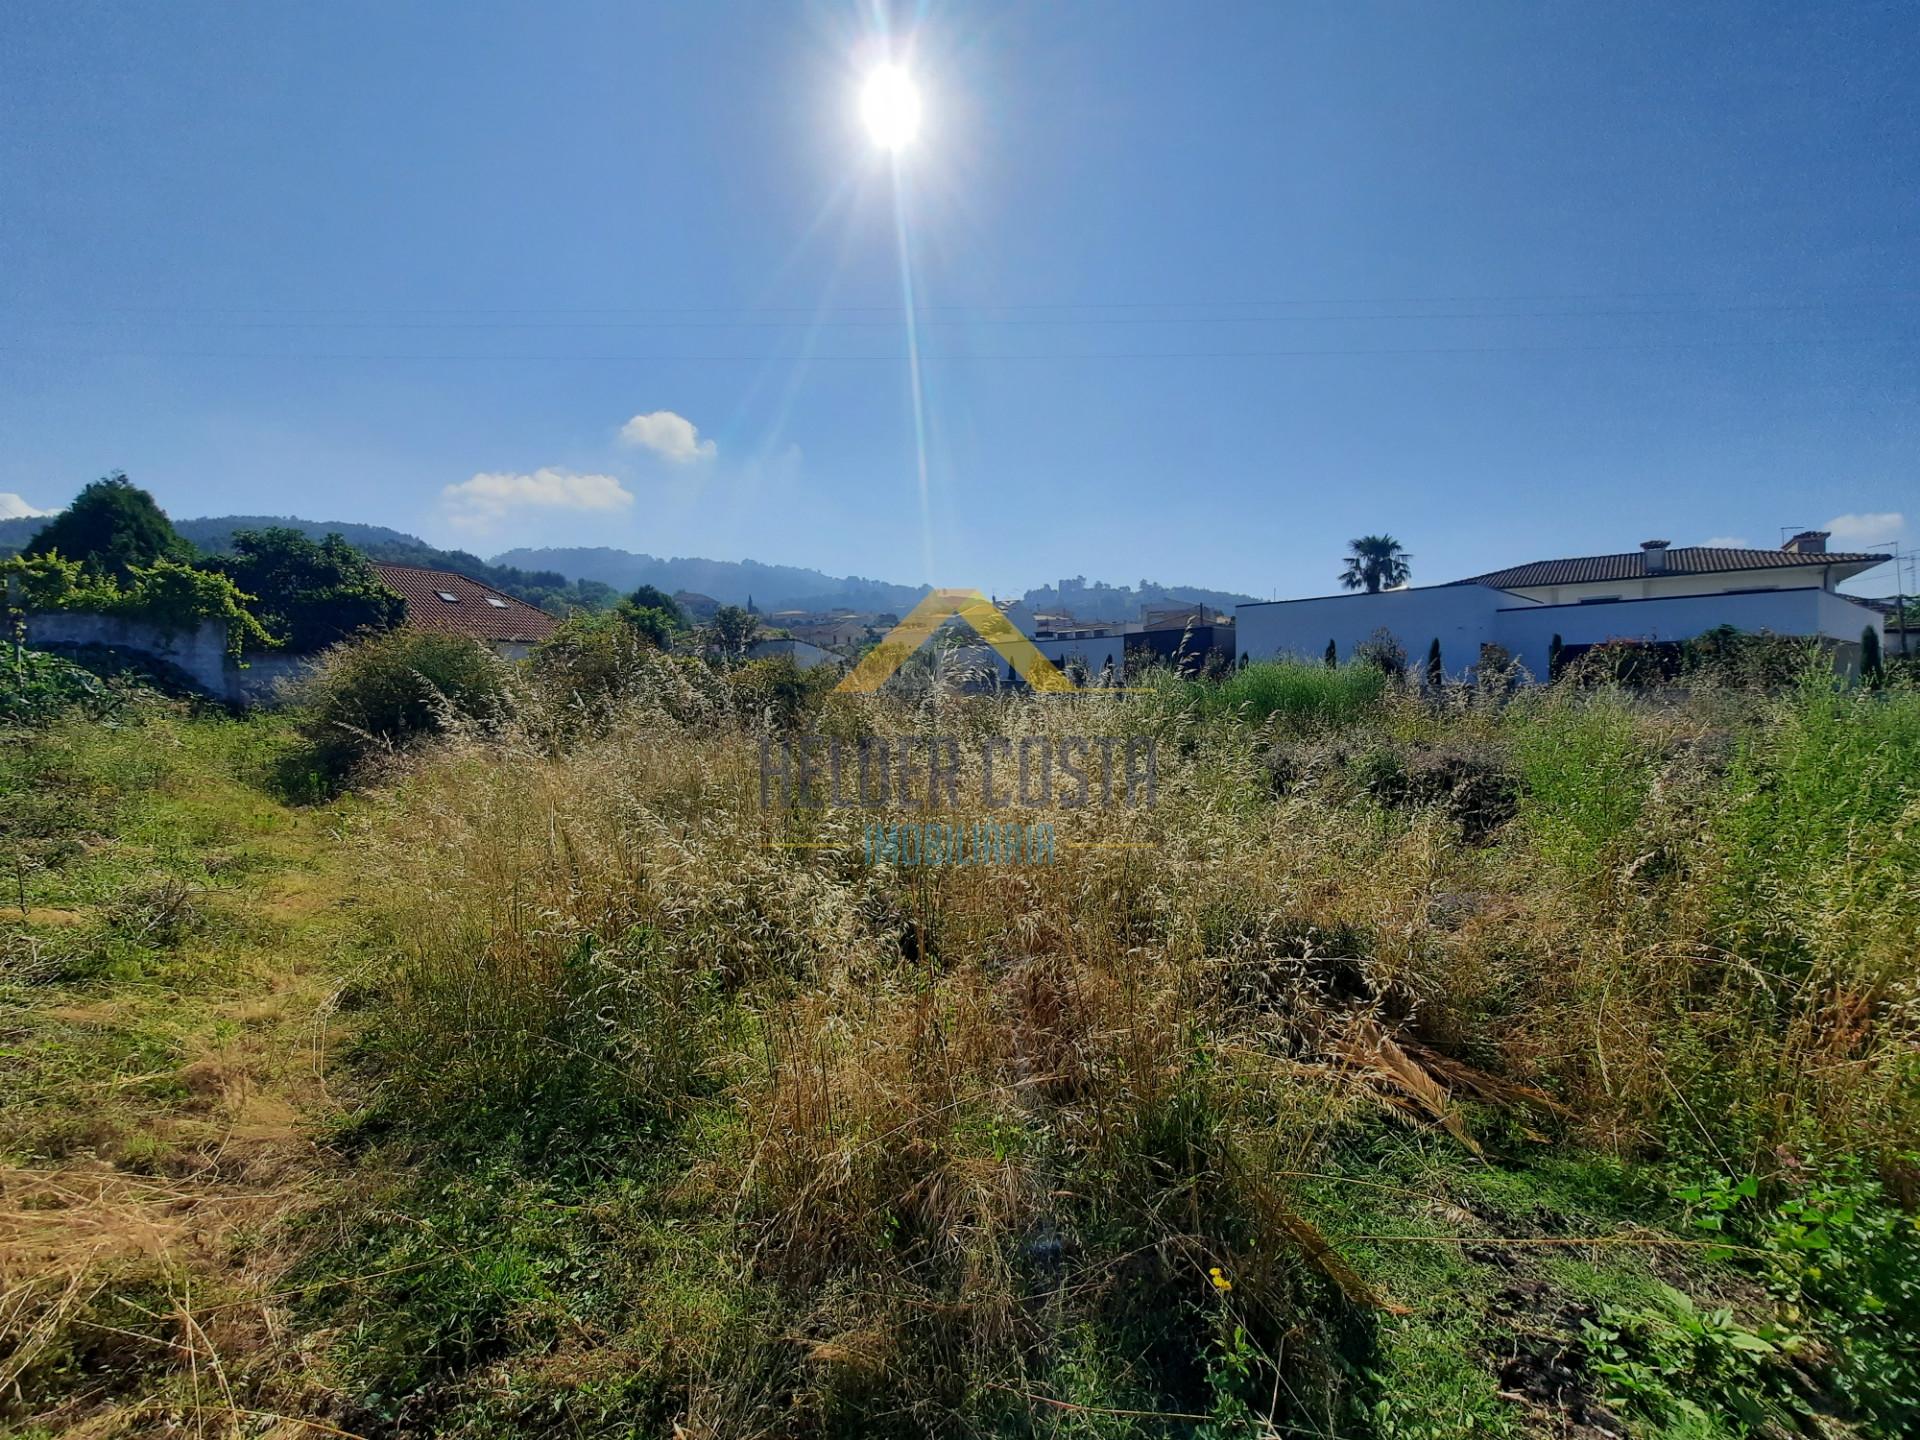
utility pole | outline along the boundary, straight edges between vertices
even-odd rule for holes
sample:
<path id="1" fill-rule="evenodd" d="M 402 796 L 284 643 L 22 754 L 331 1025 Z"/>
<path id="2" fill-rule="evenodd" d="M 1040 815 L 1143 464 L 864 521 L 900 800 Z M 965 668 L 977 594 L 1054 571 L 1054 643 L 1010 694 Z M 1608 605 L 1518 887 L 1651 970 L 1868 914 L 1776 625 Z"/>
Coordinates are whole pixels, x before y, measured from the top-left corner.
<path id="1" fill-rule="evenodd" d="M 1903 552 L 1896 539 L 1881 543 L 1892 551 L 1892 560 L 1895 567 L 1896 591 L 1896 623 L 1899 640 L 1899 653 L 1903 659 L 1908 656 L 1907 589 L 1906 581 L 1920 551 L 1910 547 Z"/>
<path id="2" fill-rule="evenodd" d="M 16 593 L 17 577 L 10 574 L 6 577 L 5 596 L 5 612 L 12 645 L 14 666 L 17 681 L 24 682 L 24 645 L 26 630 L 24 607 L 16 606 Z"/>
<path id="3" fill-rule="evenodd" d="M 1904 560 L 1897 548 L 1895 552 L 1897 622 L 1900 640 L 1900 653 L 1903 660 L 1908 656 L 1907 597 L 1903 564 L 1910 567 L 1914 562 L 1915 551 L 1909 550 Z"/>

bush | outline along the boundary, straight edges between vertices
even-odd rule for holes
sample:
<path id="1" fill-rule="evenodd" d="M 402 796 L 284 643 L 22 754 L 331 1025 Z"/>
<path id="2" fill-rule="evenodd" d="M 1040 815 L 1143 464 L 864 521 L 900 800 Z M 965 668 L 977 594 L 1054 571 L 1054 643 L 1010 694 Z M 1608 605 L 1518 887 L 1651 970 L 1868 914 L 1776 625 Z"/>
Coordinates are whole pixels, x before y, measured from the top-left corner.
<path id="1" fill-rule="evenodd" d="M 538 710 L 530 722 L 550 740 L 604 733 L 633 707 L 684 722 L 709 716 L 727 703 L 724 681 L 698 659 L 666 652 L 626 614 L 575 614 L 534 650 L 527 668 Z"/>
<path id="2" fill-rule="evenodd" d="M 1439 805 L 1461 828 L 1464 838 L 1473 843 L 1482 842 L 1516 814 L 1521 791 L 1520 780 L 1504 747 L 1462 740 L 1415 746 L 1403 756 L 1390 786 L 1394 794 L 1380 796 L 1384 803 L 1411 806 Z"/>
<path id="3" fill-rule="evenodd" d="M 1522 782 L 1505 745 L 1463 738 L 1406 743 L 1386 739 L 1368 745 L 1364 736 L 1280 742 L 1269 750 L 1264 760 L 1271 786 L 1280 795 L 1322 784 L 1331 788 L 1334 799 L 1355 799 L 1362 793 L 1387 808 L 1404 809 L 1438 806 L 1459 826 L 1468 843 L 1482 843 L 1517 813 Z"/>
<path id="4" fill-rule="evenodd" d="M 782 729 L 798 729 L 819 715 L 828 694 L 839 680 L 836 667 L 824 665 L 802 670 L 790 657 L 776 656 L 747 662 L 727 676 L 727 685 L 741 719 L 753 724 L 763 720 Z"/>
<path id="5" fill-rule="evenodd" d="M 651 668 L 647 661 L 659 648 L 651 637 L 618 615 L 576 613 L 553 631 L 531 654 L 529 672 L 545 698 L 560 705 L 598 709 L 610 700 L 632 693 Z"/>
<path id="6" fill-rule="evenodd" d="M 303 712 L 299 724 L 323 770 L 338 777 L 375 755 L 396 752 L 418 741 L 468 727 L 495 728 L 512 713 L 514 697 L 509 668 L 477 641 L 459 636 L 402 629 L 333 648 L 295 694 Z"/>
<path id="7" fill-rule="evenodd" d="M 23 651 L 16 664 L 12 657 L 0 658 L 0 724 L 30 724 L 48 722 L 72 710 L 96 719 L 114 713 L 130 702 L 151 697 L 151 693 L 138 683 L 122 678 L 104 679 L 71 660 L 45 651 Z"/>

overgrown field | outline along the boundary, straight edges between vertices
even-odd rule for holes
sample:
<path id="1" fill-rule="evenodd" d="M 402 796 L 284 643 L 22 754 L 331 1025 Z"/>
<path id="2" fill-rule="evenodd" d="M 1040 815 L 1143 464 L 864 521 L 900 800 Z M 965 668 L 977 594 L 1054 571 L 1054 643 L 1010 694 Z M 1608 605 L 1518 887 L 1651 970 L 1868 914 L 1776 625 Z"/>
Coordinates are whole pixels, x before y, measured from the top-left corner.
<path id="1" fill-rule="evenodd" d="M 4 928 L 7 1211 L 38 1226 L 0 1301 L 0 1415 L 31 1433 L 458 1435 L 1677 1436 L 1910 1435 L 1920 1404 L 1920 692 L 1850 690 L 1813 671 L 1787 691 L 1419 693 L 1355 668 L 1255 667 L 1218 684 L 1159 678 L 1126 695 L 860 699 L 754 666 L 726 677 L 667 657 L 567 652 L 394 732 L 435 737 L 368 767 L 364 694 L 316 696 L 306 729 L 157 710 L 44 722 L 0 740 L 0 834 L 19 851 Z M 1056 827 L 1051 862 L 912 867 L 870 857 L 867 823 L 981 816 L 763 804 L 762 744 L 799 735 L 956 741 L 962 796 L 981 794 L 980 757 L 1039 735 L 1153 743 L 1156 803 L 992 812 Z M 228 1164 L 235 1100 L 193 1080 L 209 1052 L 252 1035 L 241 1055 L 288 1132 L 240 1181 L 255 1203 L 191 1240 L 85 1245 L 114 1186 L 190 1194 Z M 243 1014 L 278 995 L 262 1031 Z"/>

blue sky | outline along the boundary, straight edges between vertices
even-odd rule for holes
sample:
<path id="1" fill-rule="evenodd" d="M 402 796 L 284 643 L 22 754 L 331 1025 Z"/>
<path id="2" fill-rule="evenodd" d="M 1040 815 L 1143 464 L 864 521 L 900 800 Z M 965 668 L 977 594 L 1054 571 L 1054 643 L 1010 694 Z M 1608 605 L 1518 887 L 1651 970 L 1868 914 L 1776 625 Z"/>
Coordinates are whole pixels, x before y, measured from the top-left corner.
<path id="1" fill-rule="evenodd" d="M 178 515 L 249 511 L 377 521 L 488 553 L 517 544 L 600 544 L 1012 591 L 1065 575 L 1198 583 L 1281 597 L 1329 591 L 1348 537 L 1388 529 L 1414 552 L 1416 581 L 1437 581 L 1538 557 L 1627 549 L 1646 537 L 1778 544 L 1781 530 L 1847 517 L 1836 544 L 1913 538 L 1920 431 L 1920 11 L 1901 6 L 972 4 L 895 10 L 884 27 L 866 4 L 97 5 L 14 1 L 0 36 L 0 506 L 56 506 L 95 474 L 123 467 Z M 895 176 L 858 121 L 860 79 L 890 49 L 920 81 L 926 119 Z M 905 228 L 925 417 L 923 506 L 900 261 Z"/>

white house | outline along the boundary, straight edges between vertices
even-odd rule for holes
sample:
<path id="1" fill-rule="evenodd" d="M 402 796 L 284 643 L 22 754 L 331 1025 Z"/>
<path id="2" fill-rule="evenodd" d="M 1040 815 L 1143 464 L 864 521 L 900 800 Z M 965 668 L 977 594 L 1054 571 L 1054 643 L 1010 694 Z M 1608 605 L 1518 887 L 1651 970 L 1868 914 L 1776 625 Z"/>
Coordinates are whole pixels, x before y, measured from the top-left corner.
<path id="1" fill-rule="evenodd" d="M 1547 676 L 1549 651 L 1557 635 L 1567 656 L 1615 639 L 1674 643 L 1729 624 L 1741 632 L 1824 638 L 1845 663 L 1855 659 L 1863 629 L 1883 630 L 1881 612 L 1835 591 L 1838 583 L 1886 561 L 1889 555 L 1826 551 L 1827 532 L 1797 534 L 1779 550 L 1671 546 L 1664 540 L 1645 541 L 1637 552 L 1534 562 L 1437 586 L 1242 605 L 1236 611 L 1240 660 L 1293 656 L 1318 660 L 1332 641 L 1341 660 L 1381 629 L 1391 633 L 1416 665 L 1436 638 L 1449 673 L 1469 673 L 1478 663 L 1483 646 L 1499 646 L 1539 679 Z"/>

